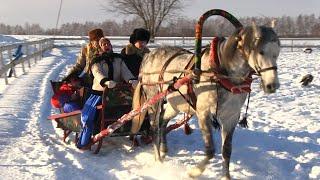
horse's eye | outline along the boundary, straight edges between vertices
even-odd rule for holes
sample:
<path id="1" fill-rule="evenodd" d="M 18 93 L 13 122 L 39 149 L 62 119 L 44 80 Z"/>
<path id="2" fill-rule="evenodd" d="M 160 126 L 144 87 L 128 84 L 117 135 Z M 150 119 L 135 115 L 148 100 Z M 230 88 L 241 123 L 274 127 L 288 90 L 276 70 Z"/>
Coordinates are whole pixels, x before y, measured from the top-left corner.
<path id="1" fill-rule="evenodd" d="M 260 56 L 261 55 L 264 55 L 264 51 L 259 51 Z"/>

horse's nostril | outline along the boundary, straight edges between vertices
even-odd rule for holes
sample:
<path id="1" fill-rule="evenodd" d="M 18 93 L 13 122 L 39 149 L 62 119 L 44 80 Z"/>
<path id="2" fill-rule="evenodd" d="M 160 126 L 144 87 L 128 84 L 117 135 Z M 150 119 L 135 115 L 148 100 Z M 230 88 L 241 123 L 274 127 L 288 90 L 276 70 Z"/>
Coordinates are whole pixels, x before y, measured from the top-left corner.
<path id="1" fill-rule="evenodd" d="M 270 90 L 273 89 L 273 85 L 272 84 L 268 84 L 267 86 L 266 84 L 266 88 Z"/>

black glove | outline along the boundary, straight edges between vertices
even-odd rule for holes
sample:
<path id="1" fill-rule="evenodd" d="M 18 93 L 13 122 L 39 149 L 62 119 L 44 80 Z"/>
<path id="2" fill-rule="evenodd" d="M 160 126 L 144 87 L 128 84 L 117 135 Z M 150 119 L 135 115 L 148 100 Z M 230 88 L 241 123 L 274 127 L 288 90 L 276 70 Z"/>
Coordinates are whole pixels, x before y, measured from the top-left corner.
<path id="1" fill-rule="evenodd" d="M 75 71 L 73 72 L 71 72 L 66 76 L 62 78 L 62 82 L 70 82 L 72 78 L 73 79 L 74 78 L 75 79 L 79 79 L 78 75 L 76 74 L 79 74 Z"/>

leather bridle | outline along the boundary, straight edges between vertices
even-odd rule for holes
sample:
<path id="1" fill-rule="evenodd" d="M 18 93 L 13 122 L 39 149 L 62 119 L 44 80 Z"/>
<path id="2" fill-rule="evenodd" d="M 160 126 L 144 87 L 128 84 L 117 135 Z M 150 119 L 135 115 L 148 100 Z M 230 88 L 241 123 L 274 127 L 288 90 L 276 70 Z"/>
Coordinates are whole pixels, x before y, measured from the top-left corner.
<path id="1" fill-rule="evenodd" d="M 272 70 L 276 71 L 277 70 L 277 66 L 273 66 L 265 68 L 262 68 L 259 66 L 257 58 L 255 56 L 254 61 L 254 68 L 252 68 L 256 73 L 259 76 L 261 76 L 261 73 L 264 72 Z M 250 47 L 250 51 L 254 51 L 255 48 L 257 48 L 260 41 L 260 37 L 256 37 L 253 43 L 253 46 Z M 246 58 L 248 61 L 249 59 L 248 55 L 247 57 L 245 51 L 243 45 L 240 50 L 242 54 L 242 56 Z M 242 32 L 242 30 L 241 30 L 239 34 L 243 33 Z"/>

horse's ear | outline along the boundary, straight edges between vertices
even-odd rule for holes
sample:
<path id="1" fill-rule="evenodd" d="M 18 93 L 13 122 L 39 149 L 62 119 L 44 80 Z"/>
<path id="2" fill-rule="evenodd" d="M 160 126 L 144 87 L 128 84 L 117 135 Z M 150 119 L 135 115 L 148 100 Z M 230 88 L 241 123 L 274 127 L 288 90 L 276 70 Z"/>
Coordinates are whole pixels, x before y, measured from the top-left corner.
<path id="1" fill-rule="evenodd" d="M 235 39 L 237 42 L 237 49 L 242 49 L 244 45 L 244 37 L 245 39 L 244 35 L 245 29 L 243 28 L 241 28 L 237 30 L 236 33 Z"/>
<path id="2" fill-rule="evenodd" d="M 259 27 L 258 27 L 254 21 L 252 21 L 252 25 L 254 38 L 254 46 L 257 46 L 260 38 L 261 38 L 261 31 Z"/>
<path id="3" fill-rule="evenodd" d="M 236 50 L 238 49 L 236 48 L 241 48 L 238 46 L 241 46 L 242 38 L 240 34 L 238 33 L 242 31 L 242 29 L 238 29 L 236 32 L 229 37 L 226 43 L 223 52 L 224 50 L 224 57 L 222 58 L 228 59 L 232 59 L 234 55 Z"/>
<path id="4" fill-rule="evenodd" d="M 252 21 L 252 25 L 254 37 L 257 39 L 259 39 L 261 36 L 261 32 L 259 28 L 256 24 L 255 21 Z"/>
<path id="5" fill-rule="evenodd" d="M 274 29 L 277 23 L 277 20 L 276 19 L 272 19 L 270 26 L 270 27 Z"/>
<path id="6" fill-rule="evenodd" d="M 235 39 L 238 43 L 237 44 L 237 49 L 241 49 L 243 46 L 243 41 L 241 35 L 242 34 L 237 34 L 239 35 L 235 37 Z"/>

